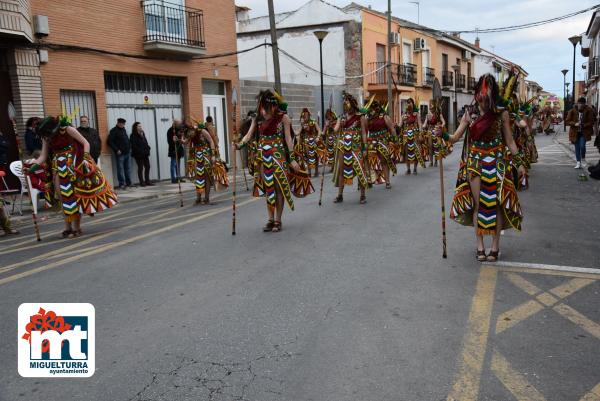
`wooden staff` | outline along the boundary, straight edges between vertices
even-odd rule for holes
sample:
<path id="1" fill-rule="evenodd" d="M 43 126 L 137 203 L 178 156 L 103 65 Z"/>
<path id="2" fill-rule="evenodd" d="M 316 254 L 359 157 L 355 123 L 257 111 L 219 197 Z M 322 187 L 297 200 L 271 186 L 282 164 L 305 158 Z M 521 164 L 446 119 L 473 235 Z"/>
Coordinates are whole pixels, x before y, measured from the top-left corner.
<path id="1" fill-rule="evenodd" d="M 237 174 L 237 146 L 235 145 L 235 141 L 237 138 L 237 90 L 234 86 L 232 93 L 233 115 L 232 114 L 233 130 L 233 140 L 231 141 L 233 148 L 233 176 L 232 211 L 232 235 L 236 235 L 236 196 Z"/>
<path id="2" fill-rule="evenodd" d="M 441 148 L 439 154 L 439 164 L 440 184 L 441 192 L 440 190 L 441 200 L 442 224 L 442 238 L 443 254 L 442 256 L 445 260 L 447 257 L 447 251 L 446 228 L 446 223 L 445 200 L 444 175 L 443 166 L 443 145 L 442 140 L 443 139 L 439 138 Z M 436 157 L 433 153 L 431 157 Z"/>
<path id="3" fill-rule="evenodd" d="M 318 205 L 322 207 L 322 200 L 324 184 L 326 166 L 328 163 L 328 158 L 329 157 L 325 156 L 324 161 L 322 166 L 322 170 L 320 186 L 320 193 Z M 325 155 L 328 155 L 327 154 L 327 141 L 325 132 L 323 132 L 323 140 L 325 148 Z"/>

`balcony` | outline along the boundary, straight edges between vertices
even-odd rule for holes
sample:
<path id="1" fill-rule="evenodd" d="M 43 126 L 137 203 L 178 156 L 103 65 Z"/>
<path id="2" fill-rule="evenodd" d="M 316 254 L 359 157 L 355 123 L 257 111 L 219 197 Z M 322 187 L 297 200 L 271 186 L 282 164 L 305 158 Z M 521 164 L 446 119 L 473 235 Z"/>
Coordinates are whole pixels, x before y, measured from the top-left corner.
<path id="1" fill-rule="evenodd" d="M 143 10 L 145 27 L 144 44 L 144 50 L 159 53 L 166 53 L 189 57 L 206 54 L 204 34 L 203 14 L 202 10 L 194 9 L 158 0 L 142 0 L 141 4 Z"/>
<path id="2" fill-rule="evenodd" d="M 477 82 L 475 78 L 473 77 L 469 77 L 468 80 L 468 85 L 467 89 L 470 91 L 474 91 L 475 90 L 476 82 Z"/>
<path id="3" fill-rule="evenodd" d="M 407 85 L 412 86 L 416 85 L 417 79 L 417 66 L 413 64 L 409 63 L 398 65 L 398 73 L 399 83 L 402 85 Z"/>
<path id="4" fill-rule="evenodd" d="M 368 84 L 375 85 L 387 85 L 387 70 L 385 67 L 387 63 L 385 62 L 371 62 L 367 64 L 369 72 L 376 71 L 376 72 L 369 75 Z M 398 64 L 392 63 L 392 74 L 396 73 Z M 392 80 L 397 80 L 395 76 Z"/>
<path id="5" fill-rule="evenodd" d="M 466 85 L 466 78 L 464 74 L 457 73 L 457 80 L 456 85 L 457 89 L 465 89 Z"/>
<path id="6" fill-rule="evenodd" d="M 34 40 L 31 17 L 29 0 L 2 0 L 0 3 L 0 42 L 4 43 L 19 42 L 33 42 Z"/>
<path id="7" fill-rule="evenodd" d="M 443 71 L 442 74 L 442 86 L 445 87 L 452 87 L 454 86 L 453 73 L 452 71 Z"/>
<path id="8" fill-rule="evenodd" d="M 432 68 L 424 67 L 423 70 L 423 81 L 422 85 L 428 87 L 432 87 L 435 79 L 435 70 Z"/>

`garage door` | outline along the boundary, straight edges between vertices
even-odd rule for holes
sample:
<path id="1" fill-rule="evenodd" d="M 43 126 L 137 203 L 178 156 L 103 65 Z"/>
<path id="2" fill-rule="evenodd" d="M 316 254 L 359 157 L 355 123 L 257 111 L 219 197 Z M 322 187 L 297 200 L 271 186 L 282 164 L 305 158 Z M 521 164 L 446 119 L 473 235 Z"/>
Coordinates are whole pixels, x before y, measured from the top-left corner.
<path id="1" fill-rule="evenodd" d="M 123 118 L 127 119 L 126 128 L 129 136 L 131 132 L 131 127 L 136 121 L 141 123 L 151 148 L 150 160 L 151 164 L 150 173 L 151 179 L 158 180 L 170 179 L 170 161 L 168 154 L 167 131 L 172 124 L 173 119 L 181 119 L 182 115 L 181 82 L 180 78 L 114 73 L 105 73 L 106 97 L 108 124 L 111 128 L 115 126 L 117 118 Z M 136 172 L 138 167 L 132 159 L 132 172 L 131 177 L 134 184 L 138 181 Z M 113 156 L 113 171 L 116 171 L 116 162 Z"/>

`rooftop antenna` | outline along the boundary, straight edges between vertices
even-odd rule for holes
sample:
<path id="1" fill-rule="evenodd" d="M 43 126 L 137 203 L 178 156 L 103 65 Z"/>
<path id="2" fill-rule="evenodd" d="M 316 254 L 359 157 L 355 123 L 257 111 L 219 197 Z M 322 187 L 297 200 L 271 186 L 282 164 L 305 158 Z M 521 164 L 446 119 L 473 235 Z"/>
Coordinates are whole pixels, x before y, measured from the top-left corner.
<path id="1" fill-rule="evenodd" d="M 420 24 L 420 1 L 410 1 L 409 3 L 415 4 L 417 7 L 417 24 Z"/>

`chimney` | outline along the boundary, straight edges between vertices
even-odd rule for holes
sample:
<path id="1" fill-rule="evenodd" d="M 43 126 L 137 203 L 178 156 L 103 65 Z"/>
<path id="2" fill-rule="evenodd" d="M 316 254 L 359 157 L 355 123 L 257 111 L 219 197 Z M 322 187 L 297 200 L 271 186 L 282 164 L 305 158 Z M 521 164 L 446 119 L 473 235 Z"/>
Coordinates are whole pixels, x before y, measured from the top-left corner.
<path id="1" fill-rule="evenodd" d="M 475 44 L 474 42 L 475 48 L 476 46 L 479 50 L 480 46 L 480 40 L 478 36 L 475 40 Z"/>

